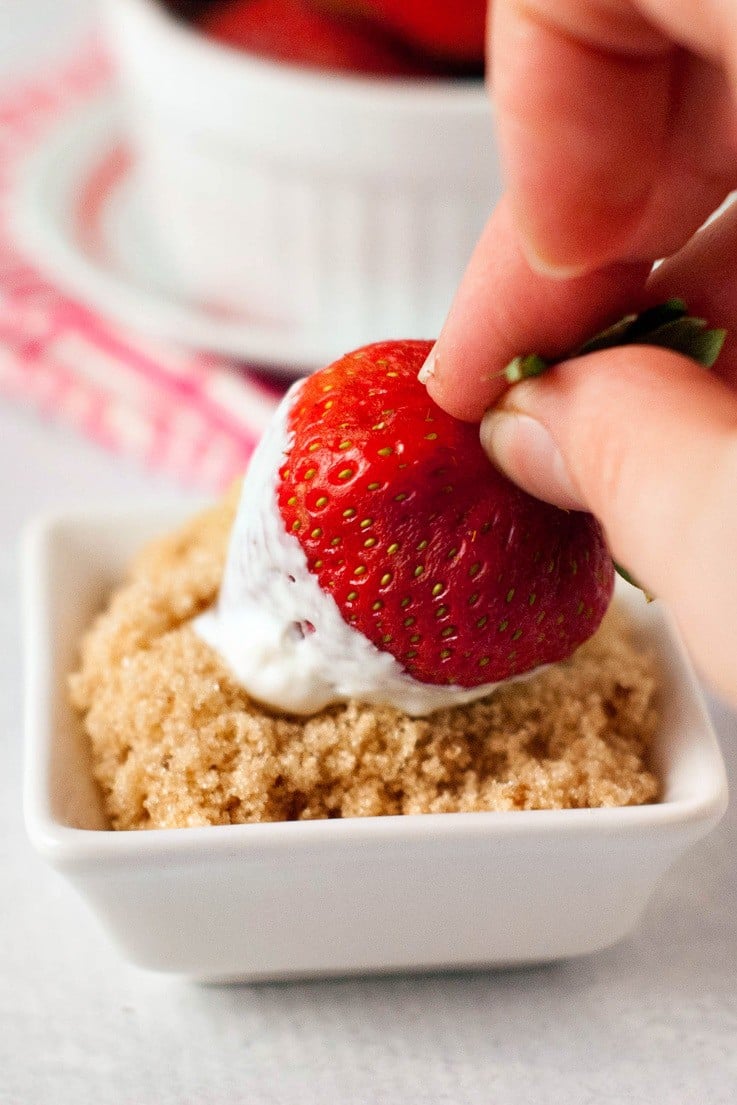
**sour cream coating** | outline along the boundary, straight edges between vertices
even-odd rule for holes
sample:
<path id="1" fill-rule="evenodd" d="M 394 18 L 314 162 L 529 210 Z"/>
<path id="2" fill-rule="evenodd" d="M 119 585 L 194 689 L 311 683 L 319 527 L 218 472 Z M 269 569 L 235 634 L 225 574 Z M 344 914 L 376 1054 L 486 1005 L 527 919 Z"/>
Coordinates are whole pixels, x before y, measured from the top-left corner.
<path id="1" fill-rule="evenodd" d="M 217 605 L 194 621 L 194 630 L 216 650 L 251 697 L 279 711 L 309 716 L 332 704 L 355 699 L 374 705 L 388 705 L 416 717 L 485 697 L 500 684 L 490 683 L 472 688 L 421 683 L 410 676 L 390 653 L 378 649 L 359 631 L 346 624 L 333 597 L 322 590 L 315 576 L 309 572 L 306 556 L 295 536 L 285 531 L 277 500 L 278 472 L 289 450 L 288 415 L 303 383 L 299 380 L 284 397 L 248 466 L 231 538 L 223 581 Z"/>

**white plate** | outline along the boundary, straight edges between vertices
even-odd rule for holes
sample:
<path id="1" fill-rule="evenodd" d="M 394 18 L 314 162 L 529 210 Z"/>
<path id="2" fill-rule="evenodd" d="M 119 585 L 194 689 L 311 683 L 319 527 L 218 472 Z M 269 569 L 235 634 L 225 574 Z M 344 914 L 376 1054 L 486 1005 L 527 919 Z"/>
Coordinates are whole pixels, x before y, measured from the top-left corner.
<path id="1" fill-rule="evenodd" d="M 717 823 L 727 804 L 724 766 L 692 671 L 662 609 L 623 584 L 621 590 L 642 639 L 657 651 L 662 671 L 661 721 L 654 750 L 654 765 L 664 785 L 659 804 L 616 809 L 427 815 L 128 832 L 107 832 L 89 767 L 87 744 L 67 699 L 66 677 L 76 663 L 80 638 L 140 543 L 181 520 L 182 509 L 90 510 L 43 519 L 29 535 L 24 548 L 27 712 L 25 802 L 28 831 L 38 851 L 77 887 L 126 956 L 142 966 L 203 979 L 254 979 L 540 962 L 589 953 L 617 942 L 633 929 L 664 871 Z"/>
<path id="2" fill-rule="evenodd" d="M 116 322 L 146 333 L 191 347 L 264 364 L 290 378 L 330 362 L 341 352 L 282 323 L 255 318 L 224 317 L 186 299 L 177 290 L 176 277 L 159 254 L 148 229 L 137 186 L 134 162 L 122 141 L 121 113 L 117 98 L 107 92 L 58 123 L 20 168 L 11 199 L 11 217 L 19 245 L 40 271 L 64 291 Z"/>

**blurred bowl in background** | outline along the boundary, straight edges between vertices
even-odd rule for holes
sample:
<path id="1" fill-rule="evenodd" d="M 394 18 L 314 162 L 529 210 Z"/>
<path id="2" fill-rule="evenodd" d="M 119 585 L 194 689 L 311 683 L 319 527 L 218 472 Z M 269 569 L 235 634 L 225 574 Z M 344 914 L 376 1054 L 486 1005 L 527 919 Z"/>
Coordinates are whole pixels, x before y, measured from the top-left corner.
<path id="1" fill-rule="evenodd" d="M 175 272 L 180 294 L 225 318 L 249 318 L 299 330 L 308 341 L 321 341 L 336 352 L 384 337 L 433 336 L 439 329 L 471 251 L 502 188 L 490 110 L 482 81 L 457 78 L 379 78 L 321 72 L 283 65 L 211 41 L 154 0 L 104 0 L 106 39 L 118 67 L 128 129 L 151 235 Z"/>

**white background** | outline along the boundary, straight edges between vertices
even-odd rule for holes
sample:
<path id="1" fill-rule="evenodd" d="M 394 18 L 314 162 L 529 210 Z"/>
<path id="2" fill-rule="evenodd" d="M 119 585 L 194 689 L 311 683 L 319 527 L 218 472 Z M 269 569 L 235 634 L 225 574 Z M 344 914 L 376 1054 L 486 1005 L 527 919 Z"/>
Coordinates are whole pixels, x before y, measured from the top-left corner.
<path id="1" fill-rule="evenodd" d="M 734 803 L 722 826 L 669 874 L 632 940 L 585 960 L 532 970 L 464 975 L 265 986 L 201 987 L 143 972 L 120 962 L 80 900 L 32 854 L 23 833 L 19 800 L 22 728 L 17 539 L 22 522 L 45 507 L 164 493 L 170 499 L 173 488 L 13 408 L 0 406 L 0 731 L 5 753 L 0 762 L 0 1105 L 399 1105 L 586 1105 L 734 1104 L 737 1099 L 737 816 Z M 15 75 L 71 46 L 92 12 L 91 0 L 0 0 L 0 76 Z M 737 761 L 737 718 L 711 703 L 734 784 Z"/>

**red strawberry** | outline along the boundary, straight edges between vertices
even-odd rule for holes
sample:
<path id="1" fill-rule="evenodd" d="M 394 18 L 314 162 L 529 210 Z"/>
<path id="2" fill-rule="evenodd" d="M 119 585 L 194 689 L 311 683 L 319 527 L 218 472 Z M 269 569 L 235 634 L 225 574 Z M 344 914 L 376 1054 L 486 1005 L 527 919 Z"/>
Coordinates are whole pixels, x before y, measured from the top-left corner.
<path id="1" fill-rule="evenodd" d="M 432 345 L 427 341 L 380 342 L 349 354 L 307 379 L 288 413 L 290 445 L 278 476 L 278 505 L 285 528 L 300 542 L 310 572 L 334 599 L 345 621 L 366 636 L 376 647 L 391 654 L 411 676 L 424 683 L 472 687 L 505 679 L 568 656 L 596 630 L 610 602 L 614 569 L 598 523 L 588 514 L 562 511 L 528 496 L 491 467 L 479 444 L 478 428 L 448 416 L 431 401 L 416 375 Z"/>
<path id="2" fill-rule="evenodd" d="M 301 0 L 227 0 L 206 9 L 197 23 L 208 36 L 233 47 L 276 61 L 303 67 L 384 76 L 436 76 L 439 70 L 436 62 L 419 59 L 375 26 L 357 25 L 339 14 L 332 15 L 316 10 Z"/>
<path id="3" fill-rule="evenodd" d="M 468 65 L 482 66 L 484 57 L 487 0 L 382 0 L 314 0 L 328 10 L 364 18 L 370 23 L 396 35 L 413 47 L 432 55 Z"/>

